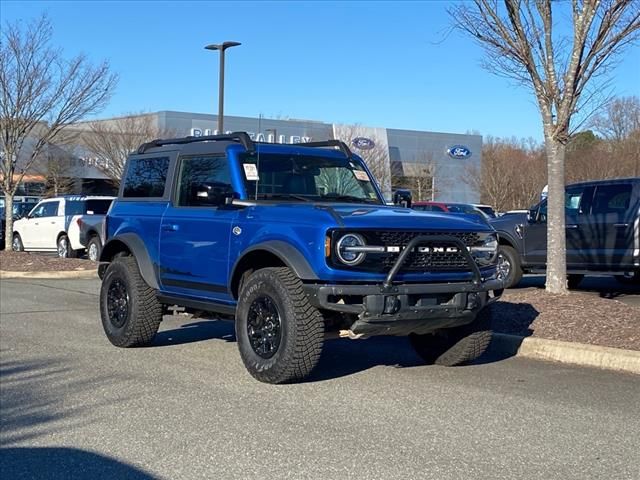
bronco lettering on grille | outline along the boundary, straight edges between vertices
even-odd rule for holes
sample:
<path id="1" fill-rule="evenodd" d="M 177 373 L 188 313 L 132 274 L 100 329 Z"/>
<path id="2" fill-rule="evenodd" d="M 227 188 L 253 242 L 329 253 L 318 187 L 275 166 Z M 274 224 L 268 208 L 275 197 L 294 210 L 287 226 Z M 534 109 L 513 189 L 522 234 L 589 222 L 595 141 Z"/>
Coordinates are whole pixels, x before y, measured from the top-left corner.
<path id="1" fill-rule="evenodd" d="M 412 251 L 416 251 L 420 253 L 458 253 L 460 248 L 454 247 L 433 247 L 423 246 L 421 247 L 413 248 Z M 404 247 L 394 246 L 387 246 L 386 251 L 390 253 L 397 253 L 404 249 Z"/>

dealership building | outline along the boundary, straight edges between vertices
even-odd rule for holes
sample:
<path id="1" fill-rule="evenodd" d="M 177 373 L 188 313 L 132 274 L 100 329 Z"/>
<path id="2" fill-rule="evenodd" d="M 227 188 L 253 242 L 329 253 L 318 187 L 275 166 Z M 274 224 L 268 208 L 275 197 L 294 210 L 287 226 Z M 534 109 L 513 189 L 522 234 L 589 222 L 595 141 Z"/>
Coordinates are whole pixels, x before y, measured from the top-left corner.
<path id="1" fill-rule="evenodd" d="M 392 189 L 403 187 L 414 190 L 414 200 L 419 198 L 436 201 L 478 203 L 480 195 L 472 178 L 480 173 L 482 162 L 482 137 L 477 135 L 419 131 L 374 127 L 341 125 L 307 120 L 224 116 L 225 132 L 246 131 L 256 141 L 283 143 L 301 143 L 331 139 L 340 139 L 346 142 L 353 151 L 372 163 L 371 149 L 375 148 L 377 167 L 369 166 L 377 177 L 385 196 L 390 199 Z M 172 137 L 217 135 L 217 115 L 169 111 L 161 111 L 143 115 L 152 118 L 152 123 L 161 131 L 171 132 Z M 96 166 L 97 159 L 80 149 L 73 160 L 75 173 L 79 179 L 78 185 L 107 185 L 106 178 Z M 100 122 L 114 122 L 117 118 L 101 119 Z M 78 124 L 75 128 L 83 129 L 85 124 Z M 421 189 L 422 193 L 418 195 L 416 189 Z M 419 176 L 422 182 L 414 181 Z"/>
<path id="2" fill-rule="evenodd" d="M 368 148 L 373 143 L 382 151 L 384 166 L 390 173 L 389 178 L 410 178 L 429 167 L 433 174 L 433 199 L 437 201 L 478 203 L 481 197 L 474 182 L 469 180 L 470 176 L 480 174 L 482 161 L 482 136 L 478 135 L 417 131 L 374 127 L 341 125 L 307 120 L 224 116 L 225 131 L 247 131 L 254 140 L 281 143 L 299 143 L 335 139 L 346 141 L 354 152 L 366 158 L 367 152 L 358 148 L 362 143 L 353 140 L 365 138 L 373 142 L 365 142 Z M 156 120 L 158 129 L 174 132 L 177 136 L 218 134 L 217 125 L 217 115 L 191 113 L 171 111 L 163 111 L 151 114 Z M 386 194 L 390 196 L 391 185 L 381 185 Z"/>

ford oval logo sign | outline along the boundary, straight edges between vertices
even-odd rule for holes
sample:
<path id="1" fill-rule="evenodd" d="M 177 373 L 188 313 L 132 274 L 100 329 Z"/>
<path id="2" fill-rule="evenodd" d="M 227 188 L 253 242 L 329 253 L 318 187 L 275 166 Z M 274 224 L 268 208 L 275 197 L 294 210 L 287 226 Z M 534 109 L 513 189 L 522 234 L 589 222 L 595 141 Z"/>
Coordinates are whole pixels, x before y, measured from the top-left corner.
<path id="1" fill-rule="evenodd" d="M 467 147 L 460 145 L 451 146 L 447 151 L 450 157 L 457 159 L 465 159 L 471 157 L 471 151 Z"/>
<path id="2" fill-rule="evenodd" d="M 356 148 L 360 150 L 370 150 L 374 148 L 376 143 L 372 140 L 368 138 L 364 137 L 357 137 L 352 139 L 352 145 Z"/>

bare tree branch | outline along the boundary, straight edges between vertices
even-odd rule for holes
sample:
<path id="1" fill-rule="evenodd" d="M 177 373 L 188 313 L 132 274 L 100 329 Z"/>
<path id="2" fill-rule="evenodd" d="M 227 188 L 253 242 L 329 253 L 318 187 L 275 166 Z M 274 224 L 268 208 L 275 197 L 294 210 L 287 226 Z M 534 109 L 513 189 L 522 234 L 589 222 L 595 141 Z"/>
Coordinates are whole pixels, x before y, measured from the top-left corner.
<path id="1" fill-rule="evenodd" d="M 519 83 L 530 87 L 535 94 L 542 119 L 547 157 L 547 168 L 549 191 L 548 209 L 547 290 L 556 293 L 566 293 L 566 253 L 564 205 L 565 163 L 566 144 L 571 140 L 571 123 L 577 113 L 589 108 L 588 104 L 600 98 L 595 92 L 602 91 L 602 86 L 595 83 L 596 79 L 601 81 L 615 64 L 615 58 L 629 45 L 637 41 L 640 30 L 640 5 L 637 0 L 573 0 L 571 4 L 572 29 L 570 35 L 562 35 L 557 28 L 554 33 L 553 11 L 567 10 L 568 3 L 549 0 L 505 0 L 502 4 L 495 0 L 476 0 L 461 3 L 449 10 L 455 27 L 476 40 L 486 53 L 483 65 L 491 72 L 514 79 Z M 591 93 L 584 97 L 587 87 L 591 87 Z"/>
<path id="2" fill-rule="evenodd" d="M 66 60 L 61 51 L 51 47 L 52 27 L 45 16 L 24 25 L 20 22 L 4 25 L 0 38 L 0 148 L 2 152 L 0 163 L 0 185 L 8 201 L 11 202 L 17 188 L 47 145 L 53 144 L 64 129 L 84 118 L 101 110 L 109 100 L 116 84 L 117 76 L 111 73 L 108 63 L 104 62 L 95 67 L 82 55 Z M 12 237 L 12 215 L 7 214 L 5 247 L 10 248 Z"/>
<path id="3" fill-rule="evenodd" d="M 137 113 L 109 120 L 79 123 L 72 128 L 79 134 L 79 143 L 84 146 L 89 154 L 97 159 L 97 167 L 112 180 L 115 185 L 119 185 L 123 172 L 127 156 L 138 148 L 141 144 L 158 138 L 175 136 L 173 131 L 159 128 L 156 120 L 151 114 Z"/>

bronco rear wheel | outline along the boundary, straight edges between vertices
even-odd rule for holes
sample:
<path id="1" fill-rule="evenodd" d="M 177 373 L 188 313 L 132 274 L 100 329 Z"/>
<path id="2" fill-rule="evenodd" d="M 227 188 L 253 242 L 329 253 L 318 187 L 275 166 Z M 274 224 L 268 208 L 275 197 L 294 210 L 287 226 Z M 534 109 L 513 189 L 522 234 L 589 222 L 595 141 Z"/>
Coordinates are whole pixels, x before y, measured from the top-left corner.
<path id="1" fill-rule="evenodd" d="M 100 294 L 100 305 L 101 317 L 104 330 L 110 342 L 114 345 L 120 347 L 136 347 L 149 345 L 154 339 L 162 319 L 162 307 L 157 299 L 155 290 L 147 285 L 140 273 L 135 257 L 119 257 L 110 263 L 103 278 Z"/>
<path id="2" fill-rule="evenodd" d="M 288 267 L 261 269 L 249 276 L 243 284 L 240 292 L 236 316 L 236 336 L 241 357 L 246 368 L 253 377 L 263 382 L 276 384 L 290 382 L 303 379 L 311 372 L 318 362 L 322 348 L 324 336 L 324 321 L 318 310 L 310 304 L 300 281 Z"/>
<path id="3" fill-rule="evenodd" d="M 428 364 L 435 364 L 445 366 L 456 366 L 476 359 L 485 352 L 490 342 L 492 335 L 490 324 L 490 306 L 481 311 L 475 321 L 470 324 L 448 329 L 444 329 L 436 333 L 423 335 L 413 334 L 409 335 L 409 340 L 418 355 Z"/>

